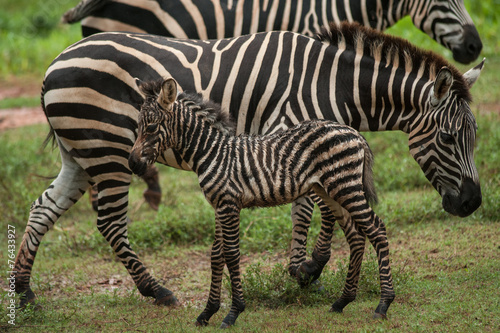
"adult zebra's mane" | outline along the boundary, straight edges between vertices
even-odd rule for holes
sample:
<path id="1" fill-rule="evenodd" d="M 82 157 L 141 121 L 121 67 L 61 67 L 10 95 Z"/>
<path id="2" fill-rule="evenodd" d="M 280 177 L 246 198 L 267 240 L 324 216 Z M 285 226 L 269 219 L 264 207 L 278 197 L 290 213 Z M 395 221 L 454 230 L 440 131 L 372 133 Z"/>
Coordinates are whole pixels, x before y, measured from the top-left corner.
<path id="1" fill-rule="evenodd" d="M 196 93 L 182 92 L 177 98 L 176 102 L 185 108 L 199 116 L 203 117 L 210 125 L 227 134 L 235 135 L 236 131 L 236 127 L 234 122 L 228 111 L 222 108 L 219 104 L 212 101 L 204 99 L 200 94 Z M 160 80 L 141 83 L 141 91 L 146 95 L 146 103 L 149 99 L 153 99 L 152 103 L 156 103 L 156 100 L 161 90 L 163 81 L 161 78 Z"/>
<path id="2" fill-rule="evenodd" d="M 452 72 L 454 79 L 452 89 L 456 91 L 459 97 L 468 102 L 472 99 L 468 86 L 458 69 L 441 56 L 433 52 L 419 48 L 415 46 L 406 40 L 377 31 L 371 28 L 365 27 L 357 23 L 351 23 L 343 22 L 340 24 L 330 23 L 329 28 L 323 27 L 316 36 L 316 40 L 333 45 L 345 43 L 346 48 L 355 52 L 360 42 L 363 46 L 363 54 L 368 54 L 375 58 L 379 58 L 381 63 L 394 64 L 398 60 L 398 67 L 405 69 L 405 64 L 410 66 L 413 72 L 417 72 L 423 64 L 425 67 L 425 75 L 430 79 L 434 80 L 439 70 L 443 67 L 447 67 Z"/>

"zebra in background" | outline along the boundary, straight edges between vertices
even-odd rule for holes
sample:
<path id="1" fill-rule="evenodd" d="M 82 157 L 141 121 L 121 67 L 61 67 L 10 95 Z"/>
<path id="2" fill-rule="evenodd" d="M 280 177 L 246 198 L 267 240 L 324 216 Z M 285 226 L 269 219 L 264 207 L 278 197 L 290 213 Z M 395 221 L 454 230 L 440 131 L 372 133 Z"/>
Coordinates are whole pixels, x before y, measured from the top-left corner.
<path id="1" fill-rule="evenodd" d="M 347 210 L 357 229 L 369 239 L 377 253 L 381 288 L 381 300 L 375 311 L 375 318 L 386 318 L 387 311 L 395 296 L 389 261 L 389 247 L 384 223 L 370 208 L 368 201 L 376 198 L 372 174 L 373 156 L 364 138 L 355 130 L 347 126 L 324 120 L 306 121 L 285 131 L 264 136 L 234 135 L 233 128 L 226 123 L 228 116 L 216 105 L 205 103 L 199 97 L 181 94 L 176 101 L 177 92 L 176 83 L 172 78 L 164 81 L 137 83 L 146 98 L 139 115 L 138 136 L 129 156 L 129 166 L 134 173 L 141 174 L 168 149 L 173 149 L 196 174 L 205 197 L 215 210 L 215 239 L 212 246 L 211 261 L 212 276 L 209 297 L 206 307 L 197 319 L 196 325 L 207 326 L 209 319 L 220 309 L 221 289 L 224 265 L 229 269 L 232 291 L 232 304 L 228 315 L 224 318 L 221 328 L 232 326 L 245 307 L 240 274 L 239 226 L 241 209 L 251 207 L 268 207 L 289 203 L 313 190 L 333 210 Z M 345 306 L 341 300 L 334 303 L 334 310 L 340 302 Z"/>
<path id="2" fill-rule="evenodd" d="M 176 303 L 171 292 L 156 282 L 130 246 L 127 234 L 127 203 L 131 174 L 127 160 L 137 134 L 138 110 L 144 99 L 137 89 L 134 78 L 150 81 L 173 76 L 184 91 L 196 91 L 230 111 L 235 120 L 237 133 L 266 134 L 277 132 L 309 119 L 325 119 L 338 121 L 360 131 L 400 130 L 409 134 L 409 150 L 428 179 L 441 196 L 443 209 L 454 215 L 467 216 L 481 205 L 480 183 L 473 157 L 477 125 L 469 106 L 471 98 L 469 90 L 481 73 L 484 61 L 464 74 L 436 54 L 416 48 L 407 41 L 352 24 L 326 27 L 316 39 L 290 32 L 269 32 L 216 41 L 180 40 L 145 34 L 105 33 L 91 36 L 70 46 L 55 59 L 46 72 L 42 94 L 44 110 L 61 151 L 63 165 L 58 177 L 32 206 L 28 224 L 16 258 L 16 291 L 27 295 L 23 302 L 36 299 L 29 284 L 33 262 L 43 236 L 62 214 L 74 204 L 91 183 L 96 183 L 99 190 L 97 228 L 107 240 L 134 280 L 142 295 L 152 296 L 160 303 Z M 349 286 L 355 286 L 364 249 L 365 236 L 357 232 L 348 215 L 341 213 L 329 214 L 323 224 L 311 261 L 304 262 L 305 242 L 313 205 L 310 199 L 303 197 L 293 203 L 292 214 L 294 229 L 290 272 L 305 271 L 311 276 L 316 277 L 330 256 L 331 231 L 336 217 L 347 236 L 351 253 L 351 261 L 348 273 Z M 187 171 L 189 167 L 175 151 L 167 150 L 157 161 Z M 354 288 L 344 288 L 342 298 L 347 302 L 353 300 Z"/>
<path id="3" fill-rule="evenodd" d="M 405 16 L 410 16 L 415 26 L 445 47 L 451 50 L 456 61 L 467 64 L 477 59 L 482 49 L 482 43 L 472 20 L 464 5 L 463 0 L 328 0 L 306 1 L 272 0 L 236 0 L 232 1 L 202 0 L 193 1 L 177 0 L 82 0 L 78 5 L 65 13 L 62 19 L 63 23 L 74 23 L 82 20 L 82 33 L 84 37 L 98 32 L 113 31 L 139 32 L 179 38 L 202 39 L 219 39 L 260 32 L 276 30 L 292 31 L 311 36 L 331 22 L 338 23 L 342 21 L 355 22 L 382 31 L 394 25 Z"/>

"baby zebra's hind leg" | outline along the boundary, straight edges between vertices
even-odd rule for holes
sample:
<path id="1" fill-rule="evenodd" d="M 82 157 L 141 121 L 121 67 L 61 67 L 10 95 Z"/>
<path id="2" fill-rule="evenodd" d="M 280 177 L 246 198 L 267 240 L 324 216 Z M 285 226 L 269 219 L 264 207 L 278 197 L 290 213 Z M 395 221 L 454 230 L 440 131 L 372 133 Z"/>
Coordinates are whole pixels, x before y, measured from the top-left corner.
<path id="1" fill-rule="evenodd" d="M 33 202 L 30 211 L 29 219 L 15 261 L 15 280 L 16 292 L 23 295 L 21 299 L 20 307 L 24 307 L 28 303 L 34 303 L 36 298 L 30 287 L 30 280 L 32 268 L 38 248 L 45 233 L 51 228 L 61 215 L 76 203 L 90 186 L 90 178 L 88 175 L 64 149 L 60 145 L 62 161 L 62 167 L 58 176 L 39 198 Z"/>
<path id="2" fill-rule="evenodd" d="M 338 203 L 351 215 L 353 222 L 358 233 L 365 235 L 367 237 L 377 253 L 381 288 L 381 297 L 380 302 L 375 311 L 374 318 L 386 318 L 387 310 L 395 297 L 389 260 L 389 249 L 385 227 L 382 221 L 373 211 L 369 205 L 362 191 L 351 190 L 347 195 L 340 197 L 338 190 L 334 188 L 327 191 L 316 185 L 315 191 L 331 209 L 335 211 L 335 207 Z M 336 311 L 339 307 L 343 308 L 348 302 L 345 304 L 335 302 L 332 307 L 332 311 Z M 333 199 L 337 197 L 338 202 Z M 362 259 L 360 257 L 359 265 Z"/>
<path id="3" fill-rule="evenodd" d="M 330 310 L 332 312 L 337 312 L 341 313 L 346 305 L 355 300 L 359 283 L 360 272 L 363 259 L 366 240 L 364 235 L 358 232 L 352 219 L 347 212 L 339 206 L 339 207 L 343 212 L 343 217 L 338 219 L 339 224 L 343 231 L 350 248 L 349 266 L 345 284 L 341 297 L 335 301 Z"/>

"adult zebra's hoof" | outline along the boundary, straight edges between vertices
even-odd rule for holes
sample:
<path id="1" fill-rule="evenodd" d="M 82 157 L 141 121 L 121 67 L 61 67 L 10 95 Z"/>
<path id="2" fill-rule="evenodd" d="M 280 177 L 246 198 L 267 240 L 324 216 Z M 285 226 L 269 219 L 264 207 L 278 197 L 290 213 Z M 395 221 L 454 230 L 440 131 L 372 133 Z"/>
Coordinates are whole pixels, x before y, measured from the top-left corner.
<path id="1" fill-rule="evenodd" d="M 383 314 L 375 312 L 373 316 L 373 319 L 376 320 L 386 320 L 388 319 L 386 314 Z"/>
<path id="2" fill-rule="evenodd" d="M 150 189 L 146 189 L 143 193 L 143 195 L 146 201 L 153 210 L 157 211 L 159 207 L 159 205 L 161 201 L 161 191 L 154 190 Z"/>
<path id="3" fill-rule="evenodd" d="M 155 300 L 154 303 L 156 305 L 161 305 L 175 307 L 180 306 L 181 304 L 173 294 L 171 294 Z"/>

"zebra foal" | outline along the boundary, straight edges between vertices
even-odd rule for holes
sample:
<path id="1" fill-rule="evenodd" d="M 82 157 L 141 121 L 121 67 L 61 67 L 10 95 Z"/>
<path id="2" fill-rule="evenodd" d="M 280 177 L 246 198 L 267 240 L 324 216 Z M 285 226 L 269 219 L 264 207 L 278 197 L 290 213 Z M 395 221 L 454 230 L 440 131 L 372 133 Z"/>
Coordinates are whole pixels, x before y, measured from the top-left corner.
<path id="1" fill-rule="evenodd" d="M 395 297 L 390 269 L 388 243 L 384 224 L 369 206 L 368 201 L 376 198 L 372 174 L 372 154 L 365 139 L 356 131 L 350 127 L 326 120 L 305 121 L 285 131 L 263 136 L 234 135 L 235 130 L 228 122 L 229 114 L 223 112 L 219 106 L 210 102 L 203 102 L 199 95 L 180 94 L 177 100 L 177 84 L 172 78 L 162 81 L 143 82 L 137 80 L 138 87 L 146 97 L 139 115 L 138 136 L 129 156 L 129 168 L 140 176 L 168 149 L 176 151 L 198 176 L 199 182 L 205 197 L 215 210 L 215 239 L 212 247 L 211 260 L 212 276 L 209 297 L 206 307 L 197 319 L 196 325 L 207 325 L 210 318 L 220 308 L 221 286 L 224 264 L 229 268 L 232 290 L 232 304 L 229 314 L 224 318 L 221 328 L 232 326 L 245 307 L 240 278 L 239 217 L 241 208 L 274 206 L 289 203 L 313 191 L 320 196 L 332 211 L 347 211 L 360 232 L 368 238 L 377 252 L 380 274 L 381 298 L 374 317 L 386 317 L 387 309 Z M 340 312 L 349 302 L 343 297 L 333 304 L 331 311 Z"/>

